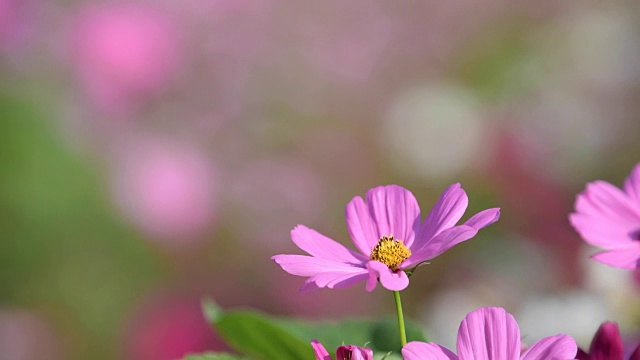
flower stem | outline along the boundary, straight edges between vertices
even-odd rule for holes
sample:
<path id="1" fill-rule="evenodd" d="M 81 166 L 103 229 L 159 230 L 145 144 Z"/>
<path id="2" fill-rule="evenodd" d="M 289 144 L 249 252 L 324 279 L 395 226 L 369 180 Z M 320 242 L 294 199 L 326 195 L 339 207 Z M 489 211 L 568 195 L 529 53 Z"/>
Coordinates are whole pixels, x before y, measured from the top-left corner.
<path id="1" fill-rule="evenodd" d="M 394 291 L 393 290 L 396 307 L 396 311 L 398 319 L 398 323 L 400 335 L 400 341 L 402 346 L 406 345 L 407 343 L 406 333 L 403 313 L 401 300 L 399 291 Z"/>

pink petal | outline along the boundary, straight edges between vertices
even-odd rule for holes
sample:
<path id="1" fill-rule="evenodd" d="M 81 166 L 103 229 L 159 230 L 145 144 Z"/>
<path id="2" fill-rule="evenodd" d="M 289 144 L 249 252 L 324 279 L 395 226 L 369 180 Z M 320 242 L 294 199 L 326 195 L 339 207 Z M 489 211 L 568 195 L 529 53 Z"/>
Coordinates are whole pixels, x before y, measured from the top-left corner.
<path id="1" fill-rule="evenodd" d="M 605 216 L 613 220 L 619 221 L 621 225 L 640 225 L 640 207 L 635 203 L 621 190 L 609 183 L 602 181 L 596 181 L 588 184 L 585 191 L 579 195 L 576 201 L 576 209 L 578 213 L 592 214 L 601 216 Z"/>
<path id="2" fill-rule="evenodd" d="M 367 206 L 362 198 L 358 196 L 356 196 L 347 204 L 345 212 L 345 217 L 348 230 L 354 244 L 358 249 L 362 253 L 368 257 L 371 255 L 371 251 L 377 243 L 380 237 L 369 213 Z"/>
<path id="3" fill-rule="evenodd" d="M 329 354 L 322 344 L 318 341 L 316 340 L 312 340 L 311 343 L 312 347 L 313 347 L 316 360 L 332 360 L 331 356 Z"/>
<path id="4" fill-rule="evenodd" d="M 395 238 L 400 239 L 407 245 L 413 242 L 420 220 L 420 210 L 416 200 L 412 193 L 398 185 L 389 185 L 376 187 L 369 190 L 366 195 L 366 204 L 360 197 L 356 197 L 346 206 L 346 215 L 347 227 L 355 245 L 363 254 L 370 256 L 371 250 L 377 243 L 382 235 L 394 235 Z"/>
<path id="5" fill-rule="evenodd" d="M 308 256 L 302 255 L 276 255 L 271 258 L 287 272 L 293 275 L 302 276 L 313 276 L 325 272 L 359 273 L 366 272 L 364 263 L 357 264 L 345 263 Z"/>
<path id="6" fill-rule="evenodd" d="M 334 288 L 344 288 L 352 285 L 358 282 L 365 281 L 369 276 L 366 270 L 363 270 L 359 272 L 342 272 L 338 271 L 332 272 L 325 272 L 317 274 L 308 278 L 300 289 L 301 292 L 310 292 L 325 287 L 333 289 Z"/>
<path id="7" fill-rule="evenodd" d="M 369 277 L 366 286 L 366 290 L 370 292 L 376 287 L 378 278 L 384 288 L 393 291 L 399 291 L 405 289 L 409 283 L 409 279 L 404 271 L 393 272 L 387 265 L 377 261 L 369 261 L 366 266 L 369 273 Z"/>
<path id="8" fill-rule="evenodd" d="M 446 348 L 434 343 L 428 343 L 413 341 L 406 344 L 402 349 L 402 355 L 404 360 L 422 360 L 426 359 L 437 360 L 458 360 L 458 356 Z"/>
<path id="9" fill-rule="evenodd" d="M 593 259 L 607 265 L 614 267 L 631 270 L 639 267 L 640 253 L 640 246 L 631 247 L 631 248 L 611 250 L 609 251 L 604 251 L 592 256 Z"/>
<path id="10" fill-rule="evenodd" d="M 397 185 L 388 185 L 374 188 L 368 191 L 366 195 L 367 203 L 371 216 L 377 229 L 378 238 L 376 240 L 385 235 L 394 235 L 395 238 L 403 240 L 404 244 L 408 246 L 414 241 L 415 234 L 420 224 L 420 209 L 414 195 L 409 191 Z"/>
<path id="11" fill-rule="evenodd" d="M 577 345 L 572 337 L 562 334 L 557 335 L 544 338 L 532 345 L 522 356 L 522 360 L 543 360 L 556 359 L 561 360 L 574 359 L 577 353 Z"/>
<path id="12" fill-rule="evenodd" d="M 459 243 L 469 239 L 476 235 L 478 230 L 472 227 L 465 225 L 460 225 L 448 229 L 442 232 L 428 242 L 423 248 L 416 250 L 412 250 L 412 255 L 400 265 L 400 268 L 405 269 L 411 268 L 423 262 L 433 259 Z"/>
<path id="13" fill-rule="evenodd" d="M 490 307 L 488 308 L 481 308 L 468 314 L 460 325 L 457 342 L 457 348 L 460 359 L 467 360 L 516 360 L 520 358 L 520 332 L 517 324 L 513 316 L 501 308 Z"/>
<path id="14" fill-rule="evenodd" d="M 595 359 L 623 359 L 624 349 L 622 339 L 619 330 L 618 325 L 614 322 L 604 322 L 598 329 L 592 340 L 590 347 L 589 355 Z"/>
<path id="15" fill-rule="evenodd" d="M 638 163 L 631 172 L 629 176 L 625 181 L 624 186 L 624 190 L 627 195 L 637 203 L 640 204 L 640 163 Z"/>
<path id="16" fill-rule="evenodd" d="M 294 243 L 301 249 L 313 256 L 318 258 L 343 262 L 346 263 L 363 263 L 369 259 L 360 254 L 356 253 L 337 242 L 303 225 L 297 225 L 291 232 L 291 237 Z"/>
<path id="17" fill-rule="evenodd" d="M 460 184 L 457 183 L 450 186 L 442 193 L 434 207 L 430 211 L 420 229 L 417 236 L 417 241 L 427 241 L 444 230 L 453 226 L 461 219 L 468 205 L 468 198 L 466 192 L 462 189 Z M 424 244 L 416 244 L 420 247 Z"/>
<path id="18" fill-rule="evenodd" d="M 492 224 L 498 220 L 500 216 L 500 208 L 492 208 L 490 209 L 484 210 L 478 213 L 467 220 L 464 225 L 470 226 L 478 230 L 479 230 L 487 226 Z"/>
<path id="19" fill-rule="evenodd" d="M 368 348 L 362 348 L 357 346 L 351 345 L 344 345 L 339 347 L 336 351 L 336 359 L 364 360 L 373 360 L 373 351 Z"/>
<path id="20" fill-rule="evenodd" d="M 607 217 L 581 213 L 574 213 L 569 216 L 570 222 L 574 228 L 586 242 L 592 245 L 608 249 L 626 248 L 638 241 L 632 235 L 638 230 L 637 226 L 621 224 L 619 221 L 611 219 Z"/>

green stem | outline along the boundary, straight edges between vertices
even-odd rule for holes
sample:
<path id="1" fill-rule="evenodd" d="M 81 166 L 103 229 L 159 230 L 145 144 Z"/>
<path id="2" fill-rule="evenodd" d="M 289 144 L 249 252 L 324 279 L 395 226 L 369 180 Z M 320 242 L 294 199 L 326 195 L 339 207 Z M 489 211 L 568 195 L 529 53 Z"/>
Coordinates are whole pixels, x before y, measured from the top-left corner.
<path id="1" fill-rule="evenodd" d="M 406 345 L 407 343 L 405 326 L 403 313 L 401 300 L 399 291 L 394 291 L 393 290 L 396 307 L 396 311 L 398 319 L 398 323 L 400 334 L 400 341 L 402 346 Z"/>

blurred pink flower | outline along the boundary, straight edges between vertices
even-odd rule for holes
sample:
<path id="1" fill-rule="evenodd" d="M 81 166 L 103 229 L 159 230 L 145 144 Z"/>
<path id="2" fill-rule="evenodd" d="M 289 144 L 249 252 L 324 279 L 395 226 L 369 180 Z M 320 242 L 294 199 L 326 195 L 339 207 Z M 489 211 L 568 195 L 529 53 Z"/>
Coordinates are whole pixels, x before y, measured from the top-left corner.
<path id="1" fill-rule="evenodd" d="M 559 360 L 574 359 L 577 351 L 577 345 L 571 337 L 561 334 L 544 338 L 534 344 L 521 354 L 522 347 L 519 327 L 512 315 L 506 312 L 503 308 L 489 307 L 476 310 L 468 314 L 462 322 L 459 329 L 457 343 L 458 356 L 448 349 L 435 343 L 411 342 L 403 347 L 402 352 L 404 360 L 421 360 L 427 358 L 438 360 L 470 360 L 474 359 L 495 360 Z"/>
<path id="2" fill-rule="evenodd" d="M 346 208 L 346 220 L 351 238 L 360 253 L 355 252 L 327 237 L 303 225 L 296 226 L 291 232 L 292 242 L 312 256 L 296 255 L 277 255 L 271 258 L 290 274 L 308 277 L 300 291 L 311 291 L 322 287 L 335 288 L 346 287 L 366 279 L 366 291 L 372 291 L 379 281 L 387 290 L 398 291 L 408 287 L 409 281 L 406 271 L 436 257 L 457 244 L 475 236 L 480 229 L 498 220 L 500 214 L 497 208 L 485 210 L 475 215 L 462 225 L 455 226 L 467 209 L 468 197 L 459 184 L 454 184 L 444 191 L 434 208 L 421 224 L 419 205 L 412 193 L 397 185 L 380 186 L 367 191 L 366 202 L 359 196 L 354 197 Z"/>
<path id="3" fill-rule="evenodd" d="M 161 295 L 145 303 L 140 307 L 140 311 L 135 315 L 126 332 L 126 359 L 139 360 L 170 360 L 181 359 L 185 354 L 216 350 L 227 350 L 228 348 L 214 333 L 212 329 L 205 320 L 200 307 L 199 298 L 181 297 L 170 295 Z"/>
<path id="4" fill-rule="evenodd" d="M 336 359 L 339 360 L 345 359 L 354 360 L 373 360 L 373 351 L 368 348 L 364 348 L 352 345 L 344 345 L 338 347 L 336 351 Z M 317 360 L 333 360 L 329 354 L 322 344 L 316 340 L 312 340 L 311 343 Z"/>
<path id="5" fill-rule="evenodd" d="M 73 28 L 72 40 L 74 61 L 79 78 L 92 100 L 104 109 L 119 110 L 128 107 L 132 101 L 146 98 L 164 88 L 176 71 L 180 53 L 176 26 L 172 23 L 171 19 L 153 7 L 140 3 L 89 5 L 82 10 Z"/>
<path id="6" fill-rule="evenodd" d="M 594 336 L 588 353 L 578 348 L 577 360 L 623 360 L 624 356 L 624 350 L 623 343 L 618 326 L 615 322 L 606 321 L 600 326 Z M 640 360 L 640 347 L 638 345 L 628 359 L 631 360 Z"/>
<path id="7" fill-rule="evenodd" d="M 605 181 L 596 181 L 588 184 L 585 190 L 577 196 L 575 204 L 575 212 L 570 215 L 570 221 L 573 226 L 586 242 L 592 245 L 604 248 L 606 250 L 596 254 L 592 258 L 607 265 L 624 269 L 635 269 L 639 267 L 640 253 L 640 162 L 635 167 L 625 182 L 622 190 Z"/>
<path id="8" fill-rule="evenodd" d="M 132 221 L 156 240 L 169 245 L 182 245 L 201 239 L 201 235 L 208 229 L 214 220 L 216 203 L 216 184 L 214 168 L 205 155 L 192 148 L 169 142 L 141 140 L 137 143 L 124 147 L 116 168 L 115 193 L 117 202 Z"/>

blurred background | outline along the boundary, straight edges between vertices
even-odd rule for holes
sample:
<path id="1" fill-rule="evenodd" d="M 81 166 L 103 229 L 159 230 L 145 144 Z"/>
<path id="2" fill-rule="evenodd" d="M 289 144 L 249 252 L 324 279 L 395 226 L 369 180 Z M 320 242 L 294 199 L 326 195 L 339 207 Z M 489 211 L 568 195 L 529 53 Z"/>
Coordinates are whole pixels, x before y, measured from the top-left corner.
<path id="1" fill-rule="evenodd" d="M 368 295 L 363 284 L 347 289 L 298 294 L 303 278 L 288 275 L 268 258 L 277 253 L 300 253 L 289 238 L 289 230 L 299 222 L 352 246 L 344 223 L 343 208 L 350 199 L 376 185 L 396 183 L 412 190 L 426 214 L 446 185 L 461 181 L 470 198 L 469 215 L 487 207 L 502 207 L 501 221 L 417 271 L 405 296 L 405 312 L 424 323 L 433 340 L 452 346 L 459 323 L 466 313 L 484 305 L 504 306 L 518 318 L 525 343 L 565 331 L 586 347 L 601 320 L 618 320 L 625 336 L 632 338 L 639 332 L 638 283 L 632 275 L 587 260 L 595 250 L 585 246 L 566 220 L 576 196 L 588 181 L 603 179 L 619 185 L 640 158 L 640 3 L 632 1 L 564 1 L 508 2 L 495 0 L 400 2 L 378 1 L 209 0 L 91 1 L 0 0 L 0 359 L 81 359 L 170 360 L 191 352 L 226 348 L 200 316 L 199 299 L 209 295 L 225 307 L 249 306 L 276 314 L 314 319 L 392 314 L 392 296 L 380 288 Z"/>

